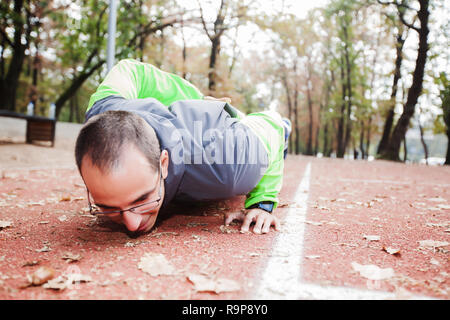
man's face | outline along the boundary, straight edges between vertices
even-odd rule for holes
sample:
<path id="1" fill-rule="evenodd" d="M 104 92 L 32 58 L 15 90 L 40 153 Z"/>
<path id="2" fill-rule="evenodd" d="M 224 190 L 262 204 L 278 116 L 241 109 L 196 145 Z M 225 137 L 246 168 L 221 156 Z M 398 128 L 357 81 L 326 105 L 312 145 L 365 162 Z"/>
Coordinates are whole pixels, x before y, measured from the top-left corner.
<path id="1" fill-rule="evenodd" d="M 104 172 L 92 164 L 91 160 L 87 155 L 83 159 L 81 169 L 81 173 L 87 187 L 91 195 L 91 202 L 101 209 L 114 210 L 124 210 L 159 199 L 160 184 L 162 185 L 161 194 L 161 199 L 156 208 L 145 214 L 139 214 L 128 211 L 109 219 L 120 224 L 124 224 L 129 231 L 136 232 L 148 232 L 154 225 L 164 198 L 164 180 L 167 176 L 168 160 L 168 153 L 164 150 L 161 155 L 161 173 L 150 166 L 149 162 L 142 152 L 132 145 L 124 148 L 119 167 L 108 172 Z"/>

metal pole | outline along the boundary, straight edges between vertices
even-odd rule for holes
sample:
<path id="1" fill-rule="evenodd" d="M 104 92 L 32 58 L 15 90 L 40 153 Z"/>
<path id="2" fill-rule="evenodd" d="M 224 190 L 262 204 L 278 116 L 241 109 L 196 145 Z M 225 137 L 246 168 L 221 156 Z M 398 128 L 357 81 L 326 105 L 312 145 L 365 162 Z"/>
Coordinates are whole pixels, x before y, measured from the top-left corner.
<path id="1" fill-rule="evenodd" d="M 114 65 L 115 51 L 115 45 L 116 23 L 116 15 L 117 7 L 116 0 L 110 0 L 109 3 L 109 8 L 108 27 L 108 31 L 107 54 L 107 71 L 109 72 L 113 66 Z"/>

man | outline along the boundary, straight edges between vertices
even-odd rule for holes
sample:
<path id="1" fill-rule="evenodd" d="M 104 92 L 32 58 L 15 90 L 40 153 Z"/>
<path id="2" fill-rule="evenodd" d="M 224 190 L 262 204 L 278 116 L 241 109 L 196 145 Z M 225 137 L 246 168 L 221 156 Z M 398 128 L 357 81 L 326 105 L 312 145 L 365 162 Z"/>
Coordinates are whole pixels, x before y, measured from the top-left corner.
<path id="1" fill-rule="evenodd" d="M 178 76 L 164 72 L 151 65 L 126 58 L 115 65 L 91 97 L 86 114 L 86 122 L 77 139 L 75 154 L 78 169 L 86 185 L 91 213 L 104 215 L 133 232 L 147 232 L 153 227 L 158 216 L 172 199 L 195 201 L 224 199 L 239 195 L 246 195 L 245 212 L 227 213 L 225 217 L 225 225 L 235 220 L 243 221 L 241 231 L 246 232 L 254 222 L 253 233 L 268 233 L 272 225 L 279 231 L 279 220 L 272 214 L 278 203 L 277 196 L 281 188 L 286 148 L 285 142 L 290 131 L 290 123 L 283 121 L 278 113 L 270 111 L 251 114 L 246 116 L 227 102 L 204 97 L 196 87 Z"/>

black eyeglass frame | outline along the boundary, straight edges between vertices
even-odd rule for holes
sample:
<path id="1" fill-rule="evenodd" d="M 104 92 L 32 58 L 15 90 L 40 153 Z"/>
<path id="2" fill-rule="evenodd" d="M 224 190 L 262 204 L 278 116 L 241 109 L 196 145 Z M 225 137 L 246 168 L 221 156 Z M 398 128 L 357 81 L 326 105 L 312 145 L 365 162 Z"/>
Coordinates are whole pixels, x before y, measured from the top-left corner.
<path id="1" fill-rule="evenodd" d="M 159 181 L 160 187 L 159 185 L 158 199 L 142 204 L 133 207 L 128 209 L 107 212 L 103 212 L 99 209 L 96 210 L 92 204 L 90 200 L 90 193 L 87 187 L 86 187 L 88 203 L 89 205 L 90 214 L 95 216 L 102 215 L 107 216 L 120 213 L 119 214 L 122 216 L 124 212 L 129 211 L 133 213 L 137 213 L 134 211 L 138 208 L 148 205 L 152 203 L 156 203 L 157 204 L 147 211 L 138 214 L 143 215 L 149 212 L 158 206 L 162 198 L 162 187 L 163 183 L 162 182 L 163 180 L 161 166 L 161 162 L 159 168 L 160 174 Z"/>

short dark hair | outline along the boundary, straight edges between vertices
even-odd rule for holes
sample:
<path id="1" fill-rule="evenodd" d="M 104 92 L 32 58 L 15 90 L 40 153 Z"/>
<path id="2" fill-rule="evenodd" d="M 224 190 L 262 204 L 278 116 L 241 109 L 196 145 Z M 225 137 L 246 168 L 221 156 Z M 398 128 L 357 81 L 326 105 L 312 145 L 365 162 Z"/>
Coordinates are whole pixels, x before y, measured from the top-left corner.
<path id="1" fill-rule="evenodd" d="M 155 170 L 159 170 L 160 149 L 160 145 L 154 129 L 146 123 L 144 119 L 135 113 L 119 110 L 121 111 L 108 111 L 92 117 L 86 123 L 81 130 L 76 141 L 75 152 L 76 163 L 81 175 L 81 167 L 83 158 L 87 155 L 95 166 L 101 170 L 107 172 L 119 166 L 124 147 L 132 144 L 147 157 L 150 164 Z"/>

